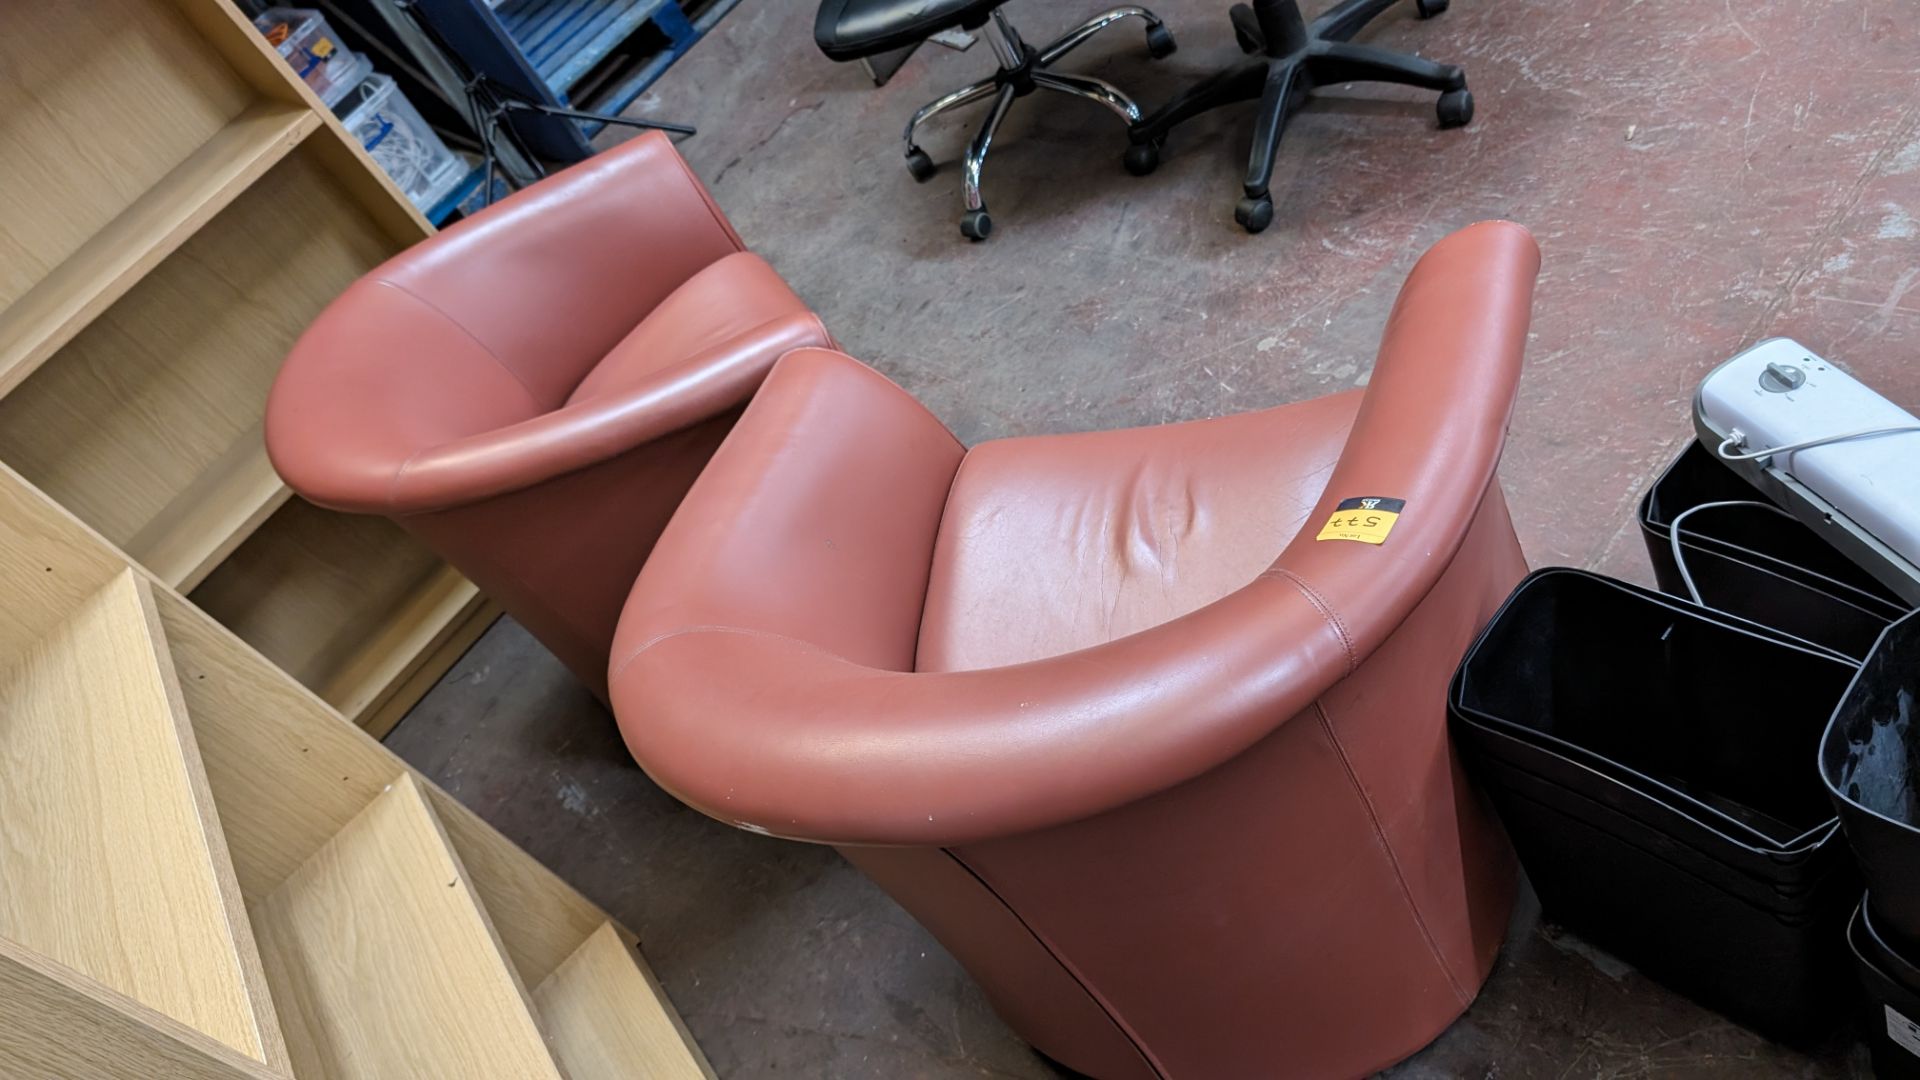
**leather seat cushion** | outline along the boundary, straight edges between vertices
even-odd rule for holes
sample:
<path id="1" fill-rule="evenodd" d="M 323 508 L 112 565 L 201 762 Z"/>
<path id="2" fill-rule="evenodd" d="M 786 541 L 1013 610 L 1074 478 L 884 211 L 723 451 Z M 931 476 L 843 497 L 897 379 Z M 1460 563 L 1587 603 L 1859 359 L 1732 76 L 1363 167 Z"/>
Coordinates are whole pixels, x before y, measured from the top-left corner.
<path id="1" fill-rule="evenodd" d="M 714 348 L 733 343 L 750 345 L 777 334 L 790 334 L 797 328 L 811 333 L 807 345 L 832 342 L 816 316 L 763 258 L 749 252 L 738 252 L 723 257 L 700 270 L 674 290 L 588 373 L 567 399 L 567 404 L 632 390 L 656 373 Z"/>
<path id="2" fill-rule="evenodd" d="M 1159 427 L 1001 440 L 978 445 L 966 456 L 951 491 L 938 536 L 915 665 L 921 671 L 975 670 L 1044 658 L 1107 642 L 1185 615 L 1244 586 L 1266 569 L 1297 533 L 1322 492 L 1344 444 L 1362 395 L 1355 391 L 1258 412 Z"/>
<path id="3" fill-rule="evenodd" d="M 950 27 L 979 28 L 1005 0 L 824 0 L 816 16 L 815 39 L 824 54 L 837 61 L 850 61 L 910 45 Z"/>

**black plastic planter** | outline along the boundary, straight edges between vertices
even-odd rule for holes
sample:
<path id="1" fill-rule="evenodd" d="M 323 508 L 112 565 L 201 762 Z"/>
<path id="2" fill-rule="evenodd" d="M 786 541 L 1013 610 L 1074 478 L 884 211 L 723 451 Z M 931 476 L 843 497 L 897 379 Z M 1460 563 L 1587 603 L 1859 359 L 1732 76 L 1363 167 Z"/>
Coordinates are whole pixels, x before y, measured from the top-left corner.
<path id="1" fill-rule="evenodd" d="M 1469 651 L 1450 688 L 1450 712 L 1469 766 L 1492 797 L 1547 914 L 1650 976 L 1773 1037 L 1799 1042 L 1825 1033 L 1843 1003 L 1847 964 L 1841 936 L 1860 888 L 1830 806 L 1810 765 L 1826 722 L 1857 666 L 1750 624 L 1647 590 L 1581 571 L 1548 568 L 1526 577 Z"/>
<path id="2" fill-rule="evenodd" d="M 1869 1046 L 1876 1080 L 1920 1080 L 1920 968 L 1896 951 L 1880 934 L 1872 920 L 1871 895 L 1861 903 L 1848 927 L 1848 940 L 1864 995 L 1860 1029 Z"/>
<path id="3" fill-rule="evenodd" d="M 1875 645 L 1833 715 L 1820 747 L 1820 774 L 1837 809 L 1869 887 L 1877 928 L 1907 955 L 1920 956 L 1920 728 L 1920 612 L 1891 625 Z"/>
<path id="4" fill-rule="evenodd" d="M 1706 605 L 1861 659 L 1886 625 L 1912 608 L 1801 522 L 1761 505 L 1711 507 L 1689 516 L 1682 525 L 1682 548 L 1687 568 Z M 1671 522 L 1689 509 L 1727 501 L 1766 502 L 1747 481 L 1714 459 L 1713 452 L 1695 441 L 1667 469 L 1641 500 L 1638 518 L 1660 590 L 1674 596 L 1688 596 L 1671 548 Z"/>

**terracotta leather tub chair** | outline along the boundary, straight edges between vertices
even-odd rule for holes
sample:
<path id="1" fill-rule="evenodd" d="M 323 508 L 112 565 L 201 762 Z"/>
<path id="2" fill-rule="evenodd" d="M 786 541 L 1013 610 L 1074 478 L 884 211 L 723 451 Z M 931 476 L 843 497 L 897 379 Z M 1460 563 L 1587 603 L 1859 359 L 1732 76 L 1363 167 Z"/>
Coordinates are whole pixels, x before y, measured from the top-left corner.
<path id="1" fill-rule="evenodd" d="M 499 601 L 602 699 L 610 645 L 621 605 L 661 529 L 779 355 L 798 346 L 833 344 L 818 318 L 740 238 L 664 135 L 650 132 L 523 190 L 380 265 L 333 302 L 297 342 L 269 395 L 264 432 L 273 464 L 296 492 L 323 507 L 392 517 Z"/>
<path id="2" fill-rule="evenodd" d="M 663 535 L 626 606 L 613 652 L 612 700 L 629 748 L 658 783 L 701 811 L 747 830 L 835 845 L 922 921 L 981 983 L 1004 1018 L 1046 1056 L 1103 1080 L 1356 1077 L 1413 1054 L 1465 1010 L 1489 972 L 1506 927 L 1517 878 L 1505 836 L 1463 776 L 1446 736 L 1445 687 L 1459 656 L 1526 568 L 1495 475 L 1519 375 L 1539 252 L 1521 227 L 1493 221 L 1446 238 L 1418 263 L 1395 305 L 1368 388 L 1274 409 L 1166 427 L 991 441 L 968 450 L 898 387 L 846 356 L 811 348 L 784 357 Z M 1405 500 L 1383 544 L 1315 537 L 1347 498 Z"/>

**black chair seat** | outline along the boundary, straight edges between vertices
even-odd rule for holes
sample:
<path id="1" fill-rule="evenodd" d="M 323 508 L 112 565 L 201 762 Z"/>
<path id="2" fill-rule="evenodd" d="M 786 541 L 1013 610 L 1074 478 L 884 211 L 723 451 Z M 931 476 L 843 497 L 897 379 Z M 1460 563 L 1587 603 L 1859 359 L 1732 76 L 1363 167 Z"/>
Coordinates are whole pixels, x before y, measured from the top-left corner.
<path id="1" fill-rule="evenodd" d="M 819 9 L 815 26 L 815 41 L 824 54 L 835 61 L 850 61 L 914 44 L 952 26 L 973 30 L 983 25 L 1004 0 L 825 0 Z"/>

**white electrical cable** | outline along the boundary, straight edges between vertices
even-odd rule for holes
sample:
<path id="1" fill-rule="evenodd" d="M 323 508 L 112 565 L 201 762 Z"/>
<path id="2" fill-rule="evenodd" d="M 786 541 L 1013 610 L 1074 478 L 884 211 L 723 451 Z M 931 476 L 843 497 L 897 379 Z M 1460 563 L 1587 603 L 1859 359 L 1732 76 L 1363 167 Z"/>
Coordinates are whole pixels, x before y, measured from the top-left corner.
<path id="1" fill-rule="evenodd" d="M 1797 520 L 1787 511 L 1771 503 L 1753 500 L 1725 500 L 1695 505 L 1676 515 L 1670 525 L 1670 544 L 1676 570 L 1692 602 L 1697 605 L 1712 610 L 1720 610 L 1705 603 L 1687 567 L 1681 541 L 1681 526 L 1689 516 L 1701 510 L 1740 506 L 1759 507 L 1791 521 Z M 1850 656 L 1831 647 L 1786 632 L 1777 628 L 1769 627 L 1772 632 L 1779 636 L 1855 665 L 1860 664 L 1860 658 Z"/>
<path id="2" fill-rule="evenodd" d="M 1738 506 L 1753 506 L 1763 508 L 1790 520 L 1794 520 L 1791 514 L 1772 504 L 1753 500 L 1725 500 L 1695 505 L 1675 516 L 1669 527 L 1671 549 L 1677 571 L 1692 602 L 1698 605 L 1706 606 L 1686 566 L 1681 539 L 1681 526 L 1688 517 L 1701 510 Z"/>
<path id="3" fill-rule="evenodd" d="M 1903 425 L 1860 431 L 1811 439 L 1758 451 L 1734 454 L 1728 453 L 1729 448 L 1745 445 L 1745 435 L 1737 429 L 1719 444 L 1716 450 L 1717 456 L 1726 461 L 1748 461 L 1844 441 L 1899 433 L 1920 432 L 1920 425 Z"/>

